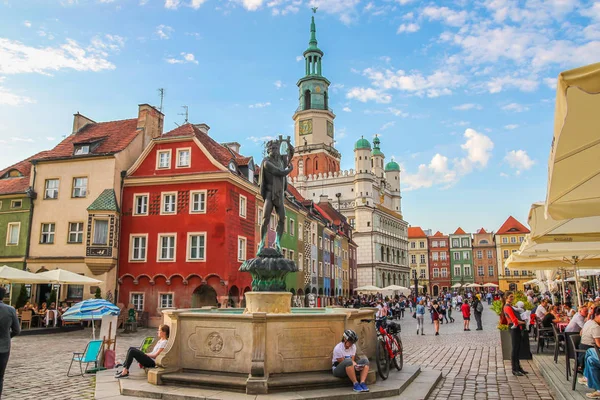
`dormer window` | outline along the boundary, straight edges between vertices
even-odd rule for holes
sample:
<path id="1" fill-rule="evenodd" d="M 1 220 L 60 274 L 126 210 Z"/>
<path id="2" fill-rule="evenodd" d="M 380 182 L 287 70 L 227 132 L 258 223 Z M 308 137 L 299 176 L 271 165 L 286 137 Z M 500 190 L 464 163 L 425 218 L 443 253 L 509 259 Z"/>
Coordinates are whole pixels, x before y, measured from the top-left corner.
<path id="1" fill-rule="evenodd" d="M 89 144 L 85 144 L 83 145 L 77 145 L 75 146 L 74 155 L 82 155 L 89 154 L 90 152 L 90 146 Z"/>
<path id="2" fill-rule="evenodd" d="M 237 170 L 235 163 L 233 161 L 229 163 L 229 168 L 232 172 L 236 172 Z"/>

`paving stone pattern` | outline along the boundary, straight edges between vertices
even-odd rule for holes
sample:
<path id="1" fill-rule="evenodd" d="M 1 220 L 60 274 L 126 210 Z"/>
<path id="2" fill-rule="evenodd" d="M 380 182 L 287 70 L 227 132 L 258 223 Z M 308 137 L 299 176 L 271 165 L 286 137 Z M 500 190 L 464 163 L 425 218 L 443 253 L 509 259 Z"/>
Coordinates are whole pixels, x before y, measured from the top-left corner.
<path id="1" fill-rule="evenodd" d="M 442 371 L 444 376 L 429 398 L 434 400 L 449 399 L 509 399 L 550 400 L 554 398 L 533 362 L 523 361 L 523 367 L 531 373 L 526 377 L 514 377 L 511 373 L 510 362 L 502 360 L 498 331 L 495 327 L 497 320 L 496 315 L 486 307 L 483 315 L 484 331 L 475 331 L 474 320 L 470 332 L 463 332 L 462 318 L 458 312 L 453 313 L 457 322 L 441 325 L 440 336 L 434 336 L 433 326 L 426 318 L 425 327 L 425 336 L 416 336 L 416 322 L 408 312 L 401 322 L 403 343 L 405 347 L 405 363 L 420 365 L 424 368 Z M 95 380 L 94 376 L 66 378 L 66 372 L 73 351 L 83 351 L 87 342 L 91 339 L 91 329 L 63 334 L 20 337 L 14 338 L 4 386 L 3 400 L 36 400 L 41 398 L 50 400 L 93 399 Z M 139 329 L 137 333 L 117 336 L 117 358 L 122 360 L 128 347 L 139 345 L 143 337 L 155 334 L 155 329 Z"/>
<path id="2" fill-rule="evenodd" d="M 496 328 L 498 317 L 486 305 L 483 314 L 483 331 L 475 331 L 476 325 L 472 317 L 470 331 L 464 332 L 462 314 L 453 311 L 454 323 L 440 325 L 440 336 L 434 336 L 434 329 L 428 314 L 425 320 L 425 336 L 416 335 L 416 321 L 407 313 L 405 319 L 401 320 L 402 330 L 402 338 L 405 349 L 405 363 L 420 365 L 424 368 L 442 371 L 443 378 L 431 394 L 430 399 L 438 400 L 445 399 L 508 399 L 549 400 L 554 398 L 539 371 L 532 361 L 521 361 L 523 369 L 531 373 L 526 377 L 516 377 L 512 375 L 510 361 L 503 361 L 499 334 Z"/>

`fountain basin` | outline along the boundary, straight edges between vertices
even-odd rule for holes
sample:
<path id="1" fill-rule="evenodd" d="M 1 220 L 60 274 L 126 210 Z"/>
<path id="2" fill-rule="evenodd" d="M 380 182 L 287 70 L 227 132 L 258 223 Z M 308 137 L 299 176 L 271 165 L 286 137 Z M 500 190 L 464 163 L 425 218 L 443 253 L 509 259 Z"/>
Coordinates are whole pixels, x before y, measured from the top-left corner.
<path id="1" fill-rule="evenodd" d="M 167 347 L 157 359 L 158 368 L 148 371 L 148 382 L 162 385 L 162 378 L 172 374 L 192 373 L 236 374 L 245 378 L 245 392 L 249 394 L 269 393 L 269 379 L 276 375 L 280 383 L 282 374 L 294 374 L 312 372 L 331 373 L 333 347 L 341 340 L 344 329 L 354 329 L 359 336 L 356 355 L 370 358 L 372 371 L 369 380 L 374 382 L 376 333 L 373 323 L 365 323 L 360 320 L 374 318 L 375 309 L 317 308 L 292 308 L 289 313 L 246 312 L 242 309 L 188 309 L 163 311 L 166 324 L 171 326 L 171 333 Z"/>

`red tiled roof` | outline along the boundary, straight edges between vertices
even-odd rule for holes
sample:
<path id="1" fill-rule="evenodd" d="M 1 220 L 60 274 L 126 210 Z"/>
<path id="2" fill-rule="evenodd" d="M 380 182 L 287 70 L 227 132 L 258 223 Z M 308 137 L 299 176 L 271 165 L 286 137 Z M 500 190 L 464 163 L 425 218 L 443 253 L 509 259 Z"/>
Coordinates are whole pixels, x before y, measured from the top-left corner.
<path id="1" fill-rule="evenodd" d="M 341 225 L 343 217 L 343 215 L 338 212 L 329 202 L 320 202 L 318 205 L 323 209 L 329 218 L 337 225 Z"/>
<path id="2" fill-rule="evenodd" d="M 459 227 L 454 233 L 455 235 L 462 234 L 466 234 L 466 233 L 463 229 Z"/>
<path id="3" fill-rule="evenodd" d="M 508 218 L 495 234 L 499 234 L 523 233 L 530 233 L 530 230 L 513 217 L 509 216 Z"/>
<path id="4" fill-rule="evenodd" d="M 305 200 L 294 186 L 288 184 L 287 187 L 288 192 L 293 195 L 296 199 L 298 201 L 301 203 L 305 201 Z"/>
<path id="5" fill-rule="evenodd" d="M 41 152 L 6 168 L 0 171 L 0 177 L 1 177 L 10 171 L 15 170 L 19 171 L 23 176 L 19 177 L 2 179 L 0 178 L 0 195 L 19 193 L 25 193 L 25 192 L 29 186 L 31 167 L 31 160 L 42 155 L 47 152 Z"/>
<path id="6" fill-rule="evenodd" d="M 427 236 L 423 230 L 419 227 L 409 227 L 408 230 L 408 237 L 411 238 L 420 238 L 427 237 Z"/>
<path id="7" fill-rule="evenodd" d="M 161 136 L 160 138 L 170 138 L 177 137 L 196 136 L 198 139 L 217 161 L 227 168 L 231 159 L 237 159 L 229 149 L 215 141 L 208 135 L 192 124 L 188 123 L 181 126 Z"/>
<path id="8" fill-rule="evenodd" d="M 68 136 L 53 149 L 48 151 L 43 155 L 34 157 L 35 160 L 45 160 L 67 158 L 82 158 L 100 154 L 112 154 L 117 153 L 125 149 L 138 134 L 137 125 L 138 119 L 134 119 L 88 124 L 76 133 Z M 100 142 L 98 146 L 92 150 L 90 154 L 74 156 L 74 144 L 98 142 Z"/>
<path id="9" fill-rule="evenodd" d="M 432 236 L 435 237 L 445 237 L 445 235 L 439 231 L 438 231 Z"/>
<path id="10" fill-rule="evenodd" d="M 481 228 L 476 232 L 479 234 L 483 234 L 488 232 L 486 231 L 483 227 Z"/>

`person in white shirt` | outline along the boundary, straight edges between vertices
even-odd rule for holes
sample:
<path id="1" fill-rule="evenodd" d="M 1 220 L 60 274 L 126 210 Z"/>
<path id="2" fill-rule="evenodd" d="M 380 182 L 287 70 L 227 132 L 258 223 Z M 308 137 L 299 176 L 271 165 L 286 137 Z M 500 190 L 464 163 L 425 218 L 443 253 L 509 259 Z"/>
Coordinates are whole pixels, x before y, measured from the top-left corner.
<path id="1" fill-rule="evenodd" d="M 116 378 L 127 378 L 129 375 L 129 369 L 134 360 L 138 361 L 144 368 L 154 368 L 156 365 L 155 360 L 162 352 L 166 348 L 168 341 L 170 330 L 169 326 L 165 325 L 160 325 L 157 332 L 159 340 L 155 345 L 152 352 L 147 354 L 135 347 L 130 347 L 127 352 L 126 358 L 123 364 L 123 370 L 116 373 Z"/>
<path id="2" fill-rule="evenodd" d="M 542 320 L 547 313 L 547 311 L 546 307 L 548 303 L 548 300 L 543 298 L 540 304 L 537 308 L 535 312 L 536 318 L 540 321 Z"/>
<path id="3" fill-rule="evenodd" d="M 340 378 L 348 377 L 353 382 L 353 390 L 356 392 L 368 392 L 369 390 L 365 383 L 369 369 L 369 360 L 363 358 L 357 361 L 355 360 L 356 356 L 356 342 L 359 340 L 357 334 L 352 330 L 349 329 L 344 331 L 341 342 L 336 345 L 333 350 L 332 365 L 332 371 L 334 376 Z M 360 383 L 357 379 L 357 373 L 360 373 Z"/>
<path id="4" fill-rule="evenodd" d="M 565 332 L 580 332 L 583 327 L 585 323 L 585 319 L 588 314 L 588 308 L 584 306 L 579 309 L 577 314 L 573 317 L 565 329 Z"/>

